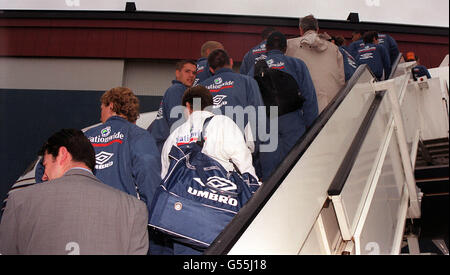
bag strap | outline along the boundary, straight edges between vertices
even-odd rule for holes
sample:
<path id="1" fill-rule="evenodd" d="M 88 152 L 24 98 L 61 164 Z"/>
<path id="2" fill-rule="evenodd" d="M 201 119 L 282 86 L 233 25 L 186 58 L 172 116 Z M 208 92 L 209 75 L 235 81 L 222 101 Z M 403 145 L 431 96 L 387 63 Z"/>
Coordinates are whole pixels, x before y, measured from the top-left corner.
<path id="1" fill-rule="evenodd" d="M 205 141 L 204 138 L 204 134 L 206 127 L 214 116 L 214 115 L 205 119 L 203 123 L 202 130 L 200 133 L 200 136 L 196 143 L 197 143 L 202 149 Z M 202 182 L 206 184 L 207 180 L 207 177 L 204 171 L 204 167 L 200 163 L 196 165 L 197 174 L 198 173 Z"/>
<path id="2" fill-rule="evenodd" d="M 214 115 L 209 117 L 204 120 L 202 130 L 200 134 L 200 138 L 197 142 L 197 144 L 201 146 L 202 148 L 203 146 L 205 141 L 204 138 L 204 134 L 203 134 L 205 131 L 206 127 L 209 123 L 210 121 L 214 116 Z"/>
<path id="3" fill-rule="evenodd" d="M 416 67 L 412 67 L 411 69 L 411 73 L 414 81 L 417 81 L 417 78 L 414 72 L 414 68 Z"/>
<path id="4" fill-rule="evenodd" d="M 261 59 L 256 62 L 254 66 L 254 77 L 264 77 L 264 74 L 270 69 L 265 59 Z"/>

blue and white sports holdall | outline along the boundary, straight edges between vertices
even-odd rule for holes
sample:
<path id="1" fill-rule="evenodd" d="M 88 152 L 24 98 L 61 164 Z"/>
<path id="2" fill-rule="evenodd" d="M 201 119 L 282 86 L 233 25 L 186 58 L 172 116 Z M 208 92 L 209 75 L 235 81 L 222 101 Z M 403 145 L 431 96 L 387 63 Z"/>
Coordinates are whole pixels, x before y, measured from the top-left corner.
<path id="1" fill-rule="evenodd" d="M 236 172 L 227 172 L 221 164 L 201 152 L 202 146 L 197 143 L 191 143 L 185 145 L 172 147 L 169 156 L 171 160 L 168 172 L 157 190 L 152 203 L 149 225 L 171 236 L 173 239 L 201 250 L 207 248 L 258 188 L 260 183 L 248 173 L 240 174 Z"/>

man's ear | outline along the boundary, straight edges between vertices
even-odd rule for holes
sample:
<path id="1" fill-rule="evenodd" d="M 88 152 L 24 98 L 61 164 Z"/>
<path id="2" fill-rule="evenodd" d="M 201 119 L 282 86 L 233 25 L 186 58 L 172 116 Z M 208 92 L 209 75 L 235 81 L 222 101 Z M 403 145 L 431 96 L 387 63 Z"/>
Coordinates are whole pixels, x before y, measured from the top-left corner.
<path id="1" fill-rule="evenodd" d="M 230 61 L 230 67 L 233 68 L 233 59 L 230 57 L 229 63 Z"/>
<path id="2" fill-rule="evenodd" d="M 189 114 L 190 114 L 194 111 L 193 110 L 192 108 L 193 108 L 189 102 L 186 102 L 186 109 L 187 109 Z"/>
<path id="3" fill-rule="evenodd" d="M 68 162 L 66 161 L 71 161 L 72 159 L 72 158 L 71 154 L 70 154 L 65 146 L 61 146 L 59 149 L 57 158 L 56 158 L 59 164 L 63 164 Z"/>
<path id="4" fill-rule="evenodd" d="M 175 75 L 177 80 L 179 80 L 181 73 L 181 71 L 177 70 L 175 70 Z"/>
<path id="5" fill-rule="evenodd" d="M 112 113 L 114 113 L 113 108 L 114 110 L 114 103 L 112 102 L 111 101 L 107 107 L 108 108 L 109 108 Z"/>

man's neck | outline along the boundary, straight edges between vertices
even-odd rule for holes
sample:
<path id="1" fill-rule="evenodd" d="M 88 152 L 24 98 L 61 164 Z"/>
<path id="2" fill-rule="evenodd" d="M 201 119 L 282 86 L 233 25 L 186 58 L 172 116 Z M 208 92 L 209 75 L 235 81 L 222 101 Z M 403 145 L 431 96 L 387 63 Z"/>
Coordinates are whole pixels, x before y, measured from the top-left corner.
<path id="1" fill-rule="evenodd" d="M 92 173 L 92 171 L 87 165 L 82 162 L 75 162 L 71 163 L 71 164 L 67 166 L 67 170 L 64 172 L 66 172 L 72 169 L 80 169 L 85 170 L 91 173 Z"/>

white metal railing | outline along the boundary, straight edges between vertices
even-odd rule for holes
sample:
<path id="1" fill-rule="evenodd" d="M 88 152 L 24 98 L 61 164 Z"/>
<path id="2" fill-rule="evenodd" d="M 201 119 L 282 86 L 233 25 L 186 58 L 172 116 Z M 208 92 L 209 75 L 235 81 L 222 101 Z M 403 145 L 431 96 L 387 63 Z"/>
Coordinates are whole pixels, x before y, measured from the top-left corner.
<path id="1" fill-rule="evenodd" d="M 342 191 L 338 196 L 330 196 L 337 219 L 336 226 L 342 237 L 342 241 L 357 254 L 399 254 L 404 231 L 406 218 L 420 218 L 420 193 L 416 186 L 413 172 L 418 140 L 427 132 L 432 136 L 448 133 L 448 111 L 441 102 L 441 88 L 432 82 L 439 83 L 439 79 L 431 80 L 428 89 L 420 89 L 410 78 L 410 70 L 405 69 L 403 73 L 398 73 L 394 79 L 374 83 L 373 78 L 362 76 L 316 138 L 253 221 L 230 250 L 229 254 L 304 254 L 307 250 L 331 255 L 337 251 L 334 235 L 326 231 L 336 231 L 332 223 L 326 224 L 323 205 L 326 201 L 325 193 L 343 158 L 376 92 L 386 91 L 381 104 L 375 115 Z M 426 124 L 435 116 L 439 117 L 438 127 L 428 130 L 431 126 Z M 425 106 L 435 106 L 432 112 L 422 111 Z M 435 129 L 440 129 L 440 133 L 436 133 Z"/>

